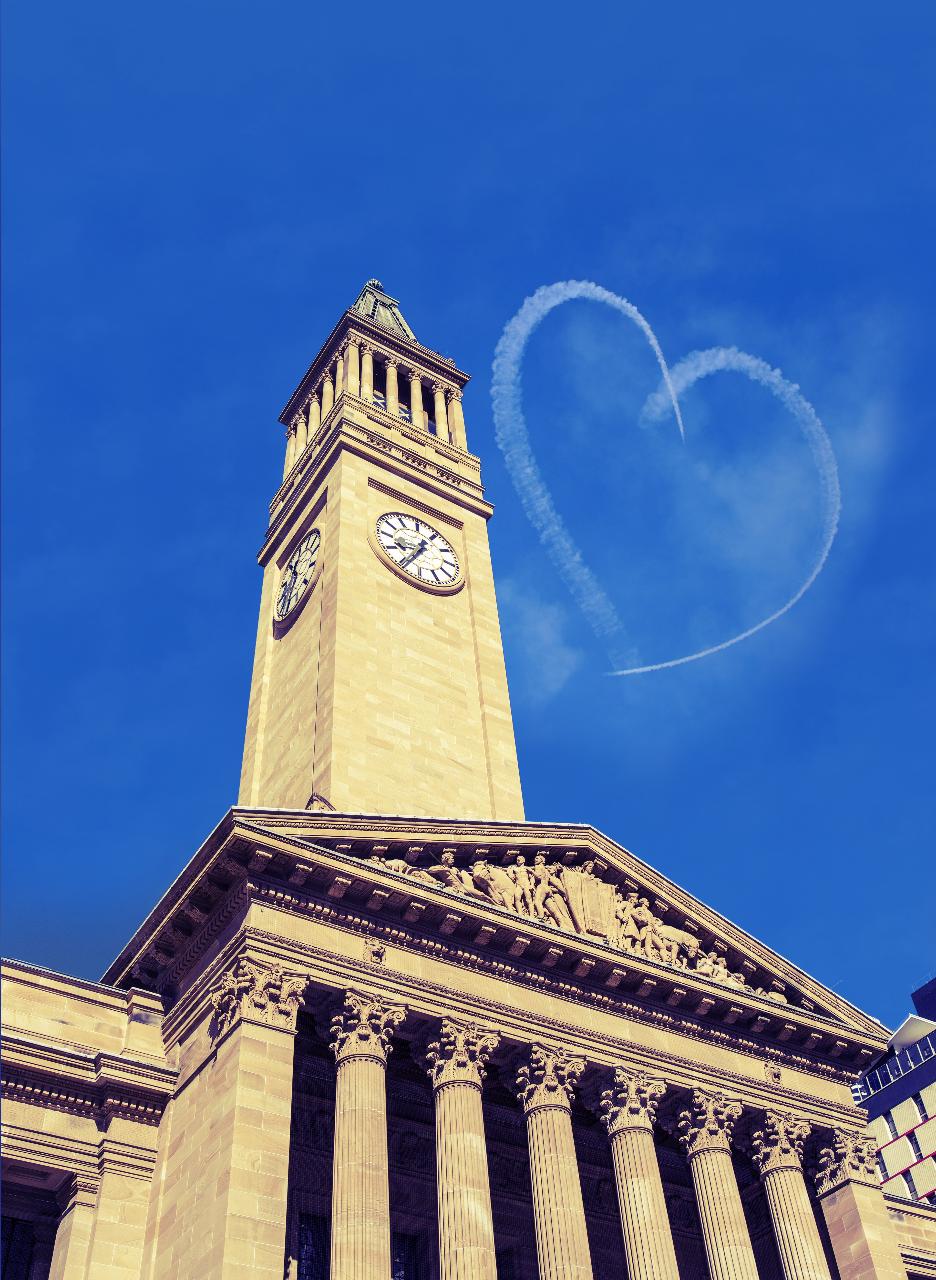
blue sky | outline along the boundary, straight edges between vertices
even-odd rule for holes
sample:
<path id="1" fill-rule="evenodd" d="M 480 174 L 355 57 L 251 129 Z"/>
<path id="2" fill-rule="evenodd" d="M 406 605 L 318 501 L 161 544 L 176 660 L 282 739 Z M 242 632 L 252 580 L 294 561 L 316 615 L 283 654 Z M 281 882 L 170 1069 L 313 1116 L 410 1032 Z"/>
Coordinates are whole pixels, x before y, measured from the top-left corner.
<path id="1" fill-rule="evenodd" d="M 341 311 L 371 274 L 396 295 L 418 336 L 475 374 L 465 399 L 469 436 L 497 511 L 491 531 L 528 817 L 591 822 L 867 1011 L 894 1024 L 933 968 L 933 501 L 936 449 L 932 410 L 934 14 L 930 5 L 593 6 L 560 16 L 536 5 L 444 7 L 170 4 L 147 10 L 11 0 L 5 8 L 4 359 L 4 952 L 95 978 L 236 796 L 260 580 L 254 559 L 283 460 L 277 412 Z M 540 284 L 584 277 L 632 300 L 648 317 L 671 364 L 696 348 L 734 344 L 780 368 L 814 404 L 836 448 L 844 496 L 841 528 L 826 570 L 794 611 L 740 647 L 673 671 L 619 680 L 526 520 L 495 442 L 489 391 L 493 350 L 505 323 Z M 539 464 L 563 516 L 648 662 L 718 641 L 776 608 L 808 572 L 819 534 L 819 488 L 806 443 L 778 402 L 739 376 L 720 373 L 685 393 L 686 446 L 669 419 L 642 428 L 638 415 L 659 374 L 640 333 L 612 311 L 577 301 L 552 314 L 532 340 L 523 374 L 524 408 Z"/>

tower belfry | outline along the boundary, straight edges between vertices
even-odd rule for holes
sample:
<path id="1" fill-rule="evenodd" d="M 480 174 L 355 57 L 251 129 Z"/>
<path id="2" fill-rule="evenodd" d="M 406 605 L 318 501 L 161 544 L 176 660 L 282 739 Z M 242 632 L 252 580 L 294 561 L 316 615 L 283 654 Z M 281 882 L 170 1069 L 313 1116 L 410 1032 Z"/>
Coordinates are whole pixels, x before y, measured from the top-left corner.
<path id="1" fill-rule="evenodd" d="M 461 395 L 468 378 L 452 361 L 419 343 L 395 300 L 372 278 L 340 319 L 290 397 L 279 420 L 286 428 L 285 480 L 270 505 L 270 522 L 259 556 L 264 575 L 239 803 L 286 808 L 332 808 L 345 812 L 517 820 L 524 816 L 487 534 L 492 509 L 483 496 L 478 458 L 468 451 Z"/>

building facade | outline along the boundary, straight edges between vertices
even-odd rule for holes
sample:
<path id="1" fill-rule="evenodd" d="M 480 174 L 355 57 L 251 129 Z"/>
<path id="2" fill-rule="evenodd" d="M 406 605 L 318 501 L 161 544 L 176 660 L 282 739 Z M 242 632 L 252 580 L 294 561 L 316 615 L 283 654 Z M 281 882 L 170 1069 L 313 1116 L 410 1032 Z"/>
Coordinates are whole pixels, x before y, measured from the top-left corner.
<path id="1" fill-rule="evenodd" d="M 203 1280 L 845 1280 L 936 1275 L 935 1215 L 926 1206 L 885 1199 L 853 1084 L 888 1046 L 882 1026 L 590 826 L 525 822 L 487 536 L 488 505 L 461 411 L 465 373 L 417 341 L 394 300 L 373 280 L 335 327 L 285 407 L 286 467 L 260 554 L 263 582 L 240 796 L 96 985 L 12 961 L 4 965 L 3 1280 Z"/>

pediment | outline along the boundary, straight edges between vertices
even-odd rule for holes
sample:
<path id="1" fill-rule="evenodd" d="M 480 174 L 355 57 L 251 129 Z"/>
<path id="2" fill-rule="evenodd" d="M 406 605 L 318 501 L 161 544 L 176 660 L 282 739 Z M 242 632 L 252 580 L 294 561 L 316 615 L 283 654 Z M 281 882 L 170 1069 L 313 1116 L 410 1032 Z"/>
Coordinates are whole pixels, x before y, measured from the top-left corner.
<path id="1" fill-rule="evenodd" d="M 808 1048 L 841 1058 L 850 1035 L 876 1046 L 858 1058 L 865 1062 L 887 1038 L 881 1025 L 595 829 L 579 825 L 457 823 L 434 820 L 252 810 L 248 819 L 273 837 L 287 837 L 313 850 L 326 848 L 355 863 L 356 889 L 345 890 L 352 901 L 377 906 L 424 931 L 441 929 L 444 936 L 471 939 L 493 954 L 495 941 L 526 963 L 537 957 L 556 973 L 566 968 L 584 978 L 603 974 L 603 984 L 706 1014 L 717 1007 L 724 1022 L 738 1021 L 786 1040 L 794 1037 Z M 839 1029 L 800 1033 L 799 1023 L 806 1020 Z M 367 890 L 378 878 L 391 889 Z"/>

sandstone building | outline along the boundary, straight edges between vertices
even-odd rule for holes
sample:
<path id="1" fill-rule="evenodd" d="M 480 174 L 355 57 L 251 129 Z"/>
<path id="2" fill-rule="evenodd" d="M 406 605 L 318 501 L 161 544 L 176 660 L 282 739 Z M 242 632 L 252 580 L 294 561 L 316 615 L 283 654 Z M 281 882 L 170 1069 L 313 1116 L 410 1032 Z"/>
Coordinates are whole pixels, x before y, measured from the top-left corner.
<path id="1" fill-rule="evenodd" d="M 97 984 L 12 961 L 4 965 L 3 1280 L 591 1280 L 871 1280 L 936 1275 L 936 1214 L 882 1193 L 852 1083 L 887 1047 L 881 1026 L 590 826 L 525 822 L 487 537 L 488 506 L 462 414 L 463 371 L 417 341 L 394 300 L 371 280 L 328 337 L 285 407 L 287 462 L 260 553 L 263 583 L 240 795 Z"/>

